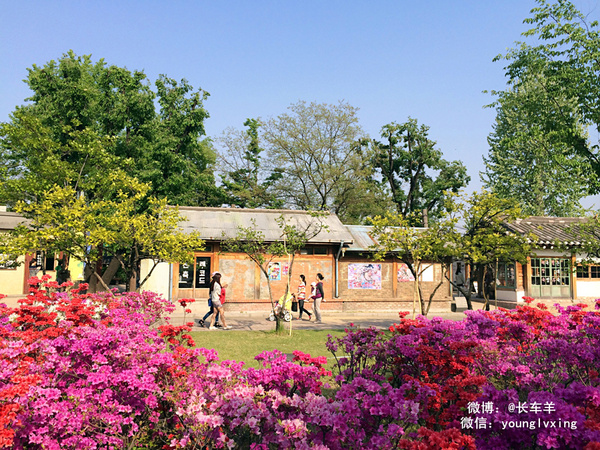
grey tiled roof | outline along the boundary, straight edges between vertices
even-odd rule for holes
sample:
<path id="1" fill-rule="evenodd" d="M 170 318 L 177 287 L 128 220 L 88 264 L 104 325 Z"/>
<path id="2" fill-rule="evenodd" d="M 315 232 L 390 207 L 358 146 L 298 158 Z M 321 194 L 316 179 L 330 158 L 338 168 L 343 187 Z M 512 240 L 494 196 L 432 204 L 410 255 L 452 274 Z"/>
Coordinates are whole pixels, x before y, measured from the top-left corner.
<path id="1" fill-rule="evenodd" d="M 352 236 L 353 242 L 348 246 L 347 251 L 372 251 L 371 247 L 377 243 L 375 239 L 371 237 L 370 233 L 371 233 L 374 227 L 373 226 L 357 225 L 346 225 L 346 227 Z M 415 227 L 414 230 L 424 230 L 424 228 Z"/>
<path id="2" fill-rule="evenodd" d="M 223 239 L 223 232 L 226 237 L 234 237 L 237 233 L 239 227 L 251 227 L 254 219 L 257 229 L 263 233 L 266 241 L 273 242 L 281 239 L 281 230 L 275 220 L 282 214 L 286 220 L 302 229 L 313 219 L 306 211 L 286 210 L 227 208 L 193 207 L 179 207 L 180 214 L 189 220 L 180 224 L 181 228 L 185 231 L 198 231 L 204 240 L 210 240 L 219 241 Z M 352 236 L 336 215 L 328 214 L 322 220 L 329 230 L 323 230 L 313 238 L 308 241 L 313 244 L 318 243 L 326 244 L 343 242 L 347 243 L 352 242 Z"/>
<path id="3" fill-rule="evenodd" d="M 22 223 L 28 223 L 29 221 L 19 214 L 12 212 L 0 211 L 0 230 L 12 230 L 18 225 Z"/>
<path id="4" fill-rule="evenodd" d="M 542 246 L 552 245 L 558 242 L 572 246 L 576 246 L 580 245 L 580 238 L 578 237 L 575 229 L 577 224 L 585 222 L 588 219 L 579 217 L 547 217 L 533 216 L 523 219 L 519 219 L 514 222 L 504 224 L 512 231 L 522 234 L 533 233 L 536 237 L 536 244 Z"/>

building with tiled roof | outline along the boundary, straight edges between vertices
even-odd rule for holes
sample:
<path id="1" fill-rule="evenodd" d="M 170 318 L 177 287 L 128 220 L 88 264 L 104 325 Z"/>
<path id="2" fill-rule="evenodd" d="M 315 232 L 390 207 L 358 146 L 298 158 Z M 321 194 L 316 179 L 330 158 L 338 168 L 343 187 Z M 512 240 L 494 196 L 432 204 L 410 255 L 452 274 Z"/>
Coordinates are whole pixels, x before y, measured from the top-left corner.
<path id="1" fill-rule="evenodd" d="M 588 219 L 579 217 L 542 217 L 536 216 L 520 219 L 504 225 L 511 231 L 524 235 L 531 235 L 536 250 L 528 257 L 526 265 L 515 262 L 500 262 L 496 280 L 496 299 L 520 302 L 524 296 L 551 301 L 571 301 L 588 300 L 600 297 L 600 264 L 581 264 L 588 256 L 581 253 L 582 237 L 577 234 L 577 226 Z"/>

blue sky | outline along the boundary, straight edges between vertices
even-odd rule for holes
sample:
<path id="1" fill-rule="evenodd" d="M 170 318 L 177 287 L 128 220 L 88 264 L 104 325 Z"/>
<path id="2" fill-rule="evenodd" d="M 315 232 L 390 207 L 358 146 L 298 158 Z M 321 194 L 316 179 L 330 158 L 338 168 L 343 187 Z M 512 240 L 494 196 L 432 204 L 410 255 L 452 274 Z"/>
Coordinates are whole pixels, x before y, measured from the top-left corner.
<path id="1" fill-rule="evenodd" d="M 211 94 L 205 104 L 210 116 L 206 123 L 207 135 L 217 137 L 228 126 L 240 128 L 247 117 L 271 117 L 283 113 L 290 104 L 300 100 L 333 103 L 343 100 L 358 108 L 361 125 L 370 136 L 377 137 L 382 126 L 393 121 L 403 122 L 410 116 L 430 127 L 430 137 L 436 140 L 446 159 L 460 159 L 467 165 L 472 180 L 470 189 L 480 188 L 479 171 L 483 169 L 482 155 L 487 154 L 487 141 L 495 116 L 494 111 L 482 107 L 492 101 L 492 96 L 481 92 L 505 87 L 503 63 L 491 60 L 513 45 L 527 27 L 522 23 L 536 3 L 532 0 L 312 1 L 201 1 L 18 1 L 0 0 L 0 121 L 9 120 L 9 113 L 30 94 L 22 81 L 33 64 L 41 65 L 73 49 L 78 55 L 91 54 L 94 61 L 104 57 L 107 63 L 144 71 L 153 82 L 162 73 L 179 80 L 185 78 L 196 88 L 202 88 Z M 600 18 L 597 0 L 579 0 L 574 3 L 592 18 Z"/>

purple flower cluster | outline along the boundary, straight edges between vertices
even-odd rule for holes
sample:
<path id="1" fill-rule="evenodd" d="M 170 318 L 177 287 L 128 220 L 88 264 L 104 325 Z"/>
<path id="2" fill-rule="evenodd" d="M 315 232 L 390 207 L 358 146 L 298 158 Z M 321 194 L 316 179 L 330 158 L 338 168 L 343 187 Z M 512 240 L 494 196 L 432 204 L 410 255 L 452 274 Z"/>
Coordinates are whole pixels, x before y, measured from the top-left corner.
<path id="1" fill-rule="evenodd" d="M 216 351 L 193 346 L 188 326 L 158 325 L 159 320 L 175 307 L 156 294 L 90 295 L 73 290 L 65 294 L 36 289 L 15 309 L 0 307 L 0 447 L 61 449 L 126 448 L 174 449 L 178 448 L 421 449 L 600 448 L 600 380 L 597 363 L 600 359 L 600 315 L 574 307 L 559 310 L 557 315 L 527 305 L 514 311 L 471 312 L 460 322 L 421 318 L 411 320 L 404 317 L 387 332 L 351 327 L 343 338 L 329 339 L 327 346 L 336 358 L 336 387 L 324 385 L 326 359 L 295 352 L 292 362 L 277 350 L 256 356 L 261 368 L 247 368 L 240 362 L 219 360 Z"/>

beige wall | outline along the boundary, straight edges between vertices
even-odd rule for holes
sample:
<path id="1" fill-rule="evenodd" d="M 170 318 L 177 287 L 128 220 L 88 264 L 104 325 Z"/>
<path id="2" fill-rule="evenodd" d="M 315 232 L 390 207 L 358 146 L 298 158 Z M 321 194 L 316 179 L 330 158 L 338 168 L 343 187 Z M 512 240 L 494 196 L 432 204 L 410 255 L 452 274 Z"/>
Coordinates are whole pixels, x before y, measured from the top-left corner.
<path id="1" fill-rule="evenodd" d="M 151 291 L 162 295 L 165 299 L 169 299 L 169 292 L 170 288 L 169 281 L 169 270 L 170 264 L 165 262 L 160 262 L 154 269 L 150 278 L 146 281 L 142 287 L 141 291 Z M 140 266 L 140 281 L 144 279 L 152 268 L 155 262 L 151 260 L 142 260 Z"/>
<path id="2" fill-rule="evenodd" d="M 21 264 L 16 269 L 0 269 L 0 293 L 6 295 L 19 295 L 23 294 L 25 276 L 25 270 L 29 271 L 25 266 L 24 261 L 24 257 L 19 257 L 17 261 Z"/>

